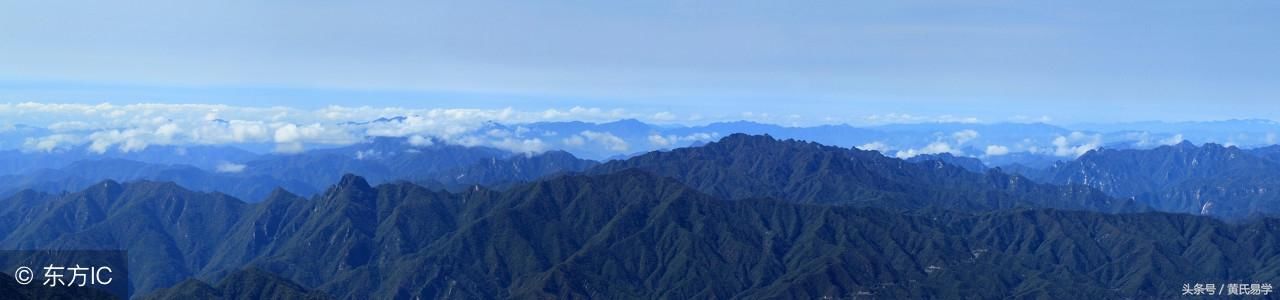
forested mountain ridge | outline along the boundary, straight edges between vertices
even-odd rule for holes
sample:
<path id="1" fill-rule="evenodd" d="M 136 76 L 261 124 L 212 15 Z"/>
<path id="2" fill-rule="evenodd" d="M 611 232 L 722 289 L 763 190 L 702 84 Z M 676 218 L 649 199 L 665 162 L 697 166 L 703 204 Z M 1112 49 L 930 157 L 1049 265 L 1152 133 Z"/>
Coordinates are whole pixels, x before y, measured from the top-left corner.
<path id="1" fill-rule="evenodd" d="M 1175 295 L 1181 282 L 1210 279 L 1275 280 L 1280 222 L 1269 219 L 1234 226 L 1208 217 L 1160 213 L 1122 214 L 1036 209 L 1017 209 L 971 214 L 901 214 L 878 208 L 800 204 L 764 199 L 723 200 L 635 169 L 608 174 L 559 176 L 499 192 L 479 189 L 457 194 L 432 191 L 405 183 L 370 186 L 360 177 L 347 176 L 323 195 L 307 200 L 280 191 L 262 203 L 246 204 L 214 194 L 190 194 L 168 183 L 111 183 L 8 215 L 31 227 L 46 227 L 66 221 L 48 217 L 102 209 L 103 215 L 66 228 L 111 228 L 119 234 L 149 238 L 130 243 L 105 231 L 85 230 L 49 238 L 19 234 L 6 237 L 4 245 L 125 247 L 135 259 L 134 271 L 151 276 L 134 279 L 140 293 L 175 285 L 191 277 L 218 283 L 248 266 L 338 298 L 456 298 L 555 297 L 722 298 L 854 296 L 867 293 L 884 297 L 938 298 L 1028 296 L 1113 297 Z M 191 274 L 157 272 L 169 264 L 181 266 Z"/>
<path id="2" fill-rule="evenodd" d="M 1231 219 L 1280 214 L 1280 162 L 1256 156 L 1255 152 L 1211 143 L 1197 146 L 1187 141 L 1179 144 L 1144 150 L 1121 150 L 1105 149 L 1090 151 L 1074 161 L 1060 162 L 1049 168 L 1041 170 L 1020 170 L 1026 175 L 1038 181 L 1055 184 L 1080 184 L 1096 188 L 1116 197 L 1133 198 L 1157 210 L 1172 212 L 1209 215 Z"/>
<path id="3" fill-rule="evenodd" d="M 500 189 L 474 186 L 451 192 L 398 181 L 374 185 L 364 178 L 349 173 L 310 199 L 278 188 L 255 204 L 217 193 L 192 192 L 173 183 L 104 181 L 78 192 L 54 195 L 28 191 L 0 201 L 0 246 L 12 249 L 128 249 L 136 296 L 155 298 L 384 298 L 409 299 L 578 298 L 1023 298 L 1160 298 L 1180 295 L 1182 283 L 1208 281 L 1272 282 L 1280 277 L 1280 222 L 1266 218 L 1235 224 L 1209 217 L 1144 211 L 1140 206 L 1122 206 L 1092 187 L 1043 185 L 995 170 L 977 174 L 941 161 L 906 162 L 871 152 L 761 136 L 734 135 L 701 147 L 651 153 L 590 168 L 584 173 L 564 172 Z M 540 166 L 559 166 L 577 160 L 560 157 Z M 743 193 L 717 186 L 738 186 Z"/>
<path id="4" fill-rule="evenodd" d="M 1107 212 L 1125 212 L 1140 211 L 1147 208 L 1127 199 L 1116 199 L 1084 186 L 1055 186 L 1035 183 L 1020 176 L 1004 174 L 997 170 L 975 173 L 950 164 L 934 160 L 916 163 L 883 156 L 879 152 L 835 147 L 795 140 L 777 140 L 767 135 L 757 136 L 735 134 L 704 146 L 652 152 L 625 160 L 608 162 L 587 171 L 593 174 L 602 174 L 635 167 L 658 175 L 673 178 L 699 190 L 724 199 L 772 198 L 803 203 L 869 206 L 910 210 L 926 208 L 973 211 L 991 210 L 1016 207 L 1044 207 L 1093 210 Z"/>

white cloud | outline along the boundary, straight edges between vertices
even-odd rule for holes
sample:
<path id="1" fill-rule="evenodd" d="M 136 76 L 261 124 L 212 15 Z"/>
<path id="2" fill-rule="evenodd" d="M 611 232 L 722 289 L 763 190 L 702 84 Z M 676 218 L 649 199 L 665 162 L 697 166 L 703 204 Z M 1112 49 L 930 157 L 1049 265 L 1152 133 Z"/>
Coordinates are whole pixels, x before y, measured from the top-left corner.
<path id="1" fill-rule="evenodd" d="M 277 152 L 289 153 L 303 151 L 306 146 L 315 144 L 338 145 L 360 142 L 367 137 L 403 137 L 415 141 L 468 145 L 486 145 L 528 150 L 546 146 L 546 141 L 527 138 L 535 136 L 563 143 L 551 143 L 571 147 L 597 144 L 613 151 L 632 151 L 635 141 L 627 141 L 605 132 L 583 133 L 536 131 L 520 127 L 508 130 L 494 130 L 490 122 L 513 125 L 547 121 L 567 121 L 606 122 L 626 118 L 634 118 L 655 122 L 669 122 L 693 120 L 730 120 L 734 114 L 706 117 L 698 114 L 680 115 L 665 111 L 632 112 L 620 109 L 575 106 L 570 108 L 524 111 L 511 108 L 491 109 L 463 109 L 354 106 L 331 106 L 315 109 L 303 109 L 281 106 L 261 107 L 200 104 L 66 104 L 26 102 L 0 104 L 0 119 L 6 123 L 31 125 L 55 129 L 49 136 L 31 137 L 22 144 L 24 150 L 45 151 L 83 145 L 98 153 L 110 150 L 135 151 L 156 145 L 274 144 Z M 684 136 L 656 134 L 648 139 L 648 144 L 660 147 L 672 147 L 695 141 L 706 141 L 719 136 L 714 133 L 697 133 Z M 944 115 L 925 117 L 891 114 L 884 117 L 874 117 L 881 122 L 893 122 L 901 120 L 967 122 L 977 119 Z M 805 117 L 786 114 L 777 116 L 759 112 L 743 114 L 755 120 L 793 120 Z M 381 118 L 385 121 L 368 122 Z"/>
<path id="2" fill-rule="evenodd" d="M 1007 155 L 1010 151 L 1008 147 L 1000 145 L 988 145 L 985 151 L 985 155 L 991 157 L 996 156 Z"/>
<path id="3" fill-rule="evenodd" d="M 674 143 L 673 140 L 667 138 L 661 135 L 657 134 L 652 134 L 648 136 L 649 142 L 654 145 L 660 147 L 665 147 L 669 146 Z"/>
<path id="4" fill-rule="evenodd" d="M 286 124 L 277 128 L 274 134 L 274 141 L 277 143 L 294 143 L 301 139 L 301 134 L 298 128 L 295 124 Z"/>
<path id="5" fill-rule="evenodd" d="M 172 123 L 166 123 L 155 130 L 155 135 L 158 139 L 167 144 L 169 142 L 173 140 L 173 138 L 182 132 L 182 128 L 176 124 Z"/>
<path id="6" fill-rule="evenodd" d="M 494 147 L 517 153 L 528 153 L 526 154 L 540 153 L 546 151 L 547 145 L 539 138 L 526 139 L 504 138 L 504 139 L 497 141 L 493 144 Z"/>
<path id="7" fill-rule="evenodd" d="M 869 143 L 865 144 L 855 147 L 862 150 L 869 150 L 884 153 L 892 149 L 888 145 L 880 141 L 876 141 Z"/>
<path id="8" fill-rule="evenodd" d="M 1150 133 L 1146 131 L 1141 132 L 1136 132 L 1126 133 L 1124 138 L 1130 140 L 1134 140 L 1135 146 L 1142 148 L 1152 146 L 1152 138 Z"/>
<path id="9" fill-rule="evenodd" d="M 277 152 L 291 153 L 295 153 L 303 150 L 303 144 L 307 143 L 322 144 L 332 144 L 336 145 L 351 144 L 360 141 L 360 139 L 341 128 L 329 127 L 316 123 L 308 125 L 300 126 L 290 123 L 277 124 L 273 137 L 273 141 L 277 144 Z"/>
<path id="10" fill-rule="evenodd" d="M 970 129 L 959 131 L 952 134 L 952 136 L 956 141 L 957 145 L 962 145 L 979 137 L 981 135 L 977 131 Z"/>
<path id="11" fill-rule="evenodd" d="M 619 109 L 606 110 L 599 108 L 590 108 L 575 106 L 566 111 L 562 111 L 557 109 L 547 109 L 541 113 L 541 119 L 546 121 L 563 120 L 584 120 L 593 121 L 614 120 L 624 118 L 633 118 L 640 117 L 635 115 L 626 113 L 625 110 Z"/>
<path id="12" fill-rule="evenodd" d="M 868 125 L 898 124 L 911 123 L 978 123 L 982 121 L 979 118 L 973 117 L 966 117 L 949 115 L 927 116 L 921 116 L 908 114 L 891 113 L 887 114 L 878 114 L 866 116 L 859 121 Z"/>
<path id="13" fill-rule="evenodd" d="M 696 133 L 690 134 L 680 138 L 681 141 L 706 141 L 716 139 L 721 135 L 717 132 L 700 132 Z"/>
<path id="14" fill-rule="evenodd" d="M 1053 147 L 1053 155 L 1063 157 L 1078 157 L 1092 150 L 1099 148 L 1102 143 L 1101 134 L 1090 135 L 1080 132 L 1073 132 L 1066 136 L 1058 136 L 1052 141 Z"/>
<path id="15" fill-rule="evenodd" d="M 1174 145 L 1182 142 L 1185 140 L 1183 135 L 1181 134 L 1177 134 L 1175 135 L 1170 137 L 1162 140 L 1160 144 L 1167 145 Z"/>
<path id="16" fill-rule="evenodd" d="M 568 121 L 606 122 L 626 118 L 635 118 L 669 122 L 675 115 L 664 112 L 640 114 L 623 110 L 575 106 L 567 109 L 550 109 L 543 111 L 518 111 L 512 108 L 494 109 L 414 109 L 398 107 L 332 106 L 311 110 L 286 107 L 250 107 L 197 104 L 63 104 L 26 102 L 0 104 L 0 118 L 8 123 L 34 125 L 49 128 L 56 134 L 73 134 L 87 142 L 90 134 L 100 131 L 97 149 L 121 146 L 128 148 L 144 148 L 149 145 L 194 144 L 281 143 L 280 150 L 293 151 L 303 145 L 313 143 L 334 144 L 359 142 L 366 136 L 408 137 L 413 135 L 436 137 L 446 142 L 466 139 L 490 121 L 506 124 L 517 124 L 545 121 Z M 517 128 L 513 131 L 493 131 L 491 142 L 502 142 L 509 137 L 521 137 L 530 130 Z M 49 139 L 43 144 L 47 146 L 55 139 L 66 143 L 75 139 L 62 137 Z M 359 124 L 380 118 L 392 119 L 392 121 Z M 30 149 L 39 148 L 40 141 L 32 141 Z M 136 133 L 133 128 L 149 134 Z M 555 133 L 541 133 L 549 136 Z"/>
<path id="17" fill-rule="evenodd" d="M 383 153 L 374 149 L 368 149 L 366 150 L 356 151 L 355 156 L 356 160 L 375 159 L 382 157 Z"/>
<path id="18" fill-rule="evenodd" d="M 427 138 L 420 135 L 413 135 L 408 138 L 408 143 L 413 146 L 422 147 L 426 147 L 431 146 L 435 143 L 429 138 Z"/>
<path id="19" fill-rule="evenodd" d="M 468 136 L 456 137 L 447 142 L 453 144 L 470 147 L 481 146 L 486 146 L 518 153 L 534 154 L 544 152 L 549 148 L 547 144 L 539 138 L 534 138 L 524 139 L 509 137 L 495 139 L 489 136 L 482 134 Z M 411 137 L 411 144 L 413 142 Z"/>
<path id="20" fill-rule="evenodd" d="M 505 130 L 499 129 L 491 129 L 486 132 L 487 136 L 498 138 L 504 138 L 509 137 L 513 135 L 513 133 Z"/>
<path id="21" fill-rule="evenodd" d="M 218 144 L 241 143 L 266 142 L 271 138 L 270 131 L 267 125 L 260 121 L 230 120 L 231 121 L 218 122 L 208 121 L 196 125 L 194 129 L 190 131 L 189 135 L 190 142 L 197 144 Z"/>
<path id="22" fill-rule="evenodd" d="M 652 134 L 648 136 L 648 141 L 653 145 L 659 147 L 666 147 L 689 142 L 713 140 L 718 137 L 720 133 L 712 132 L 701 132 L 699 133 L 695 133 L 683 136 L 669 135 L 663 136 L 659 134 Z"/>
<path id="23" fill-rule="evenodd" d="M 677 116 L 670 112 L 664 111 L 653 114 L 650 118 L 652 120 L 662 122 L 667 122 L 672 121 L 677 119 Z"/>
<path id="24" fill-rule="evenodd" d="M 216 172 L 221 173 L 239 173 L 243 171 L 247 166 L 243 164 L 237 164 L 224 162 L 216 165 Z"/>
<path id="25" fill-rule="evenodd" d="M 562 140 L 562 143 L 565 145 L 575 147 L 581 146 L 585 144 L 585 138 L 579 135 L 574 135 L 569 137 Z"/>
<path id="26" fill-rule="evenodd" d="M 626 141 L 608 132 L 599 132 L 587 130 L 578 134 L 590 141 L 597 143 L 612 151 L 616 151 L 620 152 L 629 150 L 629 146 Z"/>
<path id="27" fill-rule="evenodd" d="M 946 142 L 939 141 L 931 143 L 924 147 L 919 149 L 909 149 L 897 152 L 895 155 L 897 158 L 904 159 L 926 154 L 931 154 L 948 153 L 959 154 L 959 152 L 954 149 Z"/>
<path id="28" fill-rule="evenodd" d="M 83 139 L 76 135 L 66 134 L 54 134 L 42 137 L 32 138 L 25 139 L 23 147 L 25 150 L 32 151 L 50 152 L 56 150 L 69 148 L 83 143 Z"/>
<path id="29" fill-rule="evenodd" d="M 118 145 L 118 149 L 122 152 L 131 152 L 145 149 L 149 145 L 149 141 L 154 139 L 154 133 L 139 129 L 128 129 L 124 130 L 105 130 L 92 133 L 88 137 L 91 141 L 89 146 L 89 150 L 96 153 L 104 153 L 114 146 Z"/>
<path id="30" fill-rule="evenodd" d="M 48 127 L 51 131 L 58 132 L 64 132 L 81 131 L 95 129 L 93 125 L 83 121 L 63 121 L 50 124 Z"/>

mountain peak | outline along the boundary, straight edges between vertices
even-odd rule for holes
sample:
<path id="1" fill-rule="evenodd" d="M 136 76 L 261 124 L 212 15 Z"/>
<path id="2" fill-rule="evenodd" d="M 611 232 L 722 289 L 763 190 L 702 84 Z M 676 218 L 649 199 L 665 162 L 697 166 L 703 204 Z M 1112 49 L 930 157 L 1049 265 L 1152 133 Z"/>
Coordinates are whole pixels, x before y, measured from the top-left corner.
<path id="1" fill-rule="evenodd" d="M 625 125 L 645 125 L 645 123 L 634 118 L 627 118 L 626 119 L 622 119 L 615 121 L 606 123 L 604 124 Z"/>
<path id="2" fill-rule="evenodd" d="M 396 122 L 401 122 L 407 119 L 406 118 L 405 116 L 396 116 L 389 118 L 385 117 L 381 117 L 373 121 L 373 122 L 377 123 Z"/>
<path id="3" fill-rule="evenodd" d="M 551 150 L 535 155 L 529 157 L 538 157 L 558 159 L 576 159 L 578 158 L 571 153 L 563 150 Z"/>
<path id="4" fill-rule="evenodd" d="M 287 190 L 282 187 L 277 187 L 271 191 L 267 197 L 263 199 L 263 203 L 264 202 L 272 201 L 278 199 L 296 199 L 300 197 L 293 193 Z"/>
<path id="5" fill-rule="evenodd" d="M 837 147 L 831 147 L 808 141 L 793 139 L 779 139 L 767 134 L 761 134 L 757 135 L 751 134 L 736 133 L 727 136 L 716 142 L 708 143 L 707 146 L 715 146 L 731 148 L 745 147 L 750 148 L 766 148 L 789 149 L 805 148 L 806 149 L 819 149 L 841 151 L 847 151 L 847 149 L 841 149 Z"/>
<path id="6" fill-rule="evenodd" d="M 386 117 L 380 117 L 374 120 L 361 122 L 350 121 L 341 123 L 338 124 L 342 125 L 367 125 L 380 123 L 384 123 L 403 122 L 408 118 L 404 116 L 395 116 L 390 118 Z"/>
<path id="7" fill-rule="evenodd" d="M 348 173 L 343 176 L 338 183 L 330 187 L 322 198 L 328 203 L 332 204 L 351 203 L 359 203 L 367 207 L 373 207 L 376 203 L 376 197 L 377 191 L 362 177 Z"/>
<path id="8" fill-rule="evenodd" d="M 343 175 L 339 182 L 337 186 L 342 189 L 355 188 L 365 190 L 373 188 L 369 184 L 364 178 L 354 174 L 348 173 Z"/>
<path id="9" fill-rule="evenodd" d="M 722 138 L 718 143 L 741 143 L 746 142 L 763 143 L 767 143 L 778 142 L 778 140 L 771 136 L 767 134 L 759 135 L 754 135 L 742 133 L 735 133 Z"/>

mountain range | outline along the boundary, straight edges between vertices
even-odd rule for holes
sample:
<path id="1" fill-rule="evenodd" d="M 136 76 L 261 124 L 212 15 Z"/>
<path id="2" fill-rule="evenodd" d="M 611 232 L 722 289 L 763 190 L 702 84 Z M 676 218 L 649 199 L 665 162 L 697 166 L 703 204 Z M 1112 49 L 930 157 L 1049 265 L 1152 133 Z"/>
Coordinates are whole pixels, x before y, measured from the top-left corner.
<path id="1" fill-rule="evenodd" d="M 1252 151 L 1209 143 L 1199 146 L 1186 141 L 1180 144 L 1145 150 L 1123 149 L 1103 149 L 1092 151 L 1073 161 L 1060 162 L 1046 169 L 1021 169 L 1017 171 L 1037 181 L 1055 184 L 1079 184 L 1096 188 L 1115 197 L 1130 198 L 1161 211 L 1181 213 L 1210 215 L 1228 219 L 1237 219 L 1280 214 L 1280 194 L 1275 193 L 1280 187 L 1280 163 L 1265 157 L 1269 153 L 1267 148 Z"/>
<path id="2" fill-rule="evenodd" d="M 875 152 L 758 135 L 735 134 L 701 146 L 648 153 L 602 164 L 580 160 L 566 153 L 488 159 L 461 169 L 454 188 L 424 187 L 406 180 L 388 180 L 375 186 L 365 177 L 348 174 L 310 198 L 277 188 L 251 203 L 217 192 L 192 191 L 172 182 L 103 180 L 77 192 L 50 194 L 26 189 L 0 202 L 0 244 L 9 249 L 128 249 L 135 296 L 151 299 L 330 298 L 479 298 L 1115 298 L 1179 296 L 1182 283 L 1214 280 L 1269 282 L 1280 277 L 1277 220 L 1263 217 L 1233 222 L 1192 214 L 1155 212 L 1169 207 L 1108 194 L 1146 193 L 1182 183 L 1135 184 L 1126 189 L 1112 188 L 1124 175 L 1108 181 L 1069 179 L 1071 186 L 1034 182 L 1058 180 L 1045 174 L 1073 174 L 1082 168 L 1065 162 L 1027 179 L 998 169 L 969 170 L 944 155 L 909 162 Z M 1172 164 L 1179 162 L 1228 171 L 1187 172 L 1119 163 L 1117 168 L 1181 179 L 1232 176 L 1236 164 L 1267 167 L 1270 162 L 1233 147 L 1182 144 L 1147 150 L 1100 150 L 1082 156 L 1081 166 L 1107 166 L 1101 158 L 1137 155 Z"/>
<path id="3" fill-rule="evenodd" d="M 1117 297 L 1178 295 L 1180 283 L 1211 279 L 1276 280 L 1277 238 L 1272 219 L 1234 226 L 1206 217 L 1160 213 L 1121 214 L 1029 208 L 970 214 L 900 214 L 878 208 L 797 204 L 769 199 L 722 200 L 639 170 L 631 169 L 611 174 L 561 176 L 499 192 L 481 189 L 459 194 L 433 192 L 405 182 L 371 187 L 360 177 L 346 176 L 321 197 L 309 200 L 280 193 L 259 204 L 247 204 L 213 194 L 191 194 L 171 184 L 149 183 L 110 184 L 25 209 L 15 234 L 5 238 L 4 245 L 126 247 L 133 258 L 136 291 L 156 297 L 297 297 L 321 291 L 336 298 L 575 298 L 598 297 L 649 298 L 797 298 L 870 296 L 900 298 L 1015 297 Z M 25 229 L 57 225 L 57 217 L 75 213 L 99 207 L 105 214 L 61 230 L 41 230 L 29 236 Z M 217 285 L 177 278 L 206 278 Z"/>
<path id="4" fill-rule="evenodd" d="M 198 191 L 219 192 L 250 201 L 264 198 L 278 187 L 296 194 L 309 196 L 319 192 L 346 173 L 366 174 L 371 181 L 384 182 L 401 180 L 417 182 L 426 186 L 456 190 L 474 185 L 500 186 L 529 181 L 555 173 L 580 171 L 597 164 L 562 151 L 551 151 L 537 154 L 515 153 L 484 147 L 470 147 L 442 144 L 414 145 L 404 138 L 377 138 L 366 142 L 337 148 L 323 149 L 288 155 L 245 156 L 253 158 L 236 165 L 233 170 L 206 169 L 192 165 L 163 163 L 167 159 L 130 160 L 109 155 L 74 161 L 57 168 L 42 168 L 0 177 L 0 195 L 8 195 L 26 189 L 50 193 L 75 191 L 104 180 L 123 181 L 145 180 L 174 182 L 184 187 Z"/>
<path id="5" fill-rule="evenodd" d="M 632 168 L 675 179 L 703 192 L 725 199 L 770 198 L 802 203 L 866 206 L 912 210 L 931 208 L 965 211 L 980 211 L 1020 207 L 1045 207 L 1113 212 L 1133 212 L 1147 209 L 1127 199 L 1114 199 L 1096 190 L 1081 186 L 1057 186 L 1038 184 L 1019 176 L 995 172 L 976 173 L 941 161 L 910 162 L 883 156 L 879 152 L 829 146 L 794 140 L 778 140 L 766 135 L 758 136 L 735 134 L 703 146 L 653 152 L 622 161 L 610 161 L 588 171 L 595 174 L 615 172 Z"/>
<path id="6" fill-rule="evenodd" d="M 421 141 L 494 147 L 516 152 L 568 151 L 578 157 L 601 161 L 622 158 L 651 151 L 699 145 L 735 133 L 766 134 L 783 139 L 802 139 L 842 147 L 855 146 L 901 158 L 924 154 L 950 153 L 957 156 L 979 158 L 992 167 L 1016 164 L 1040 168 L 1059 160 L 1071 160 L 1086 150 L 1103 146 L 1115 149 L 1147 149 L 1184 140 L 1251 147 L 1277 144 L 1280 126 L 1265 120 L 1236 120 L 1179 123 L 1151 122 L 1108 124 L 1080 124 L 933 122 L 858 126 L 839 124 L 797 126 L 744 121 L 721 122 L 693 125 L 646 123 L 632 118 L 608 122 L 542 122 L 505 124 L 491 121 L 464 128 L 446 140 L 427 138 Z M 51 129 L 19 124 L 0 129 L 0 174 L 16 174 L 43 168 L 59 168 L 78 160 L 111 158 L 162 164 L 185 164 L 212 171 L 221 166 L 234 166 L 266 156 L 277 146 L 267 141 L 232 143 L 213 141 L 170 145 L 162 141 L 127 145 L 92 142 L 84 138 L 94 132 L 64 128 Z M 405 138 L 413 137 L 384 130 L 413 126 L 412 119 L 404 116 L 388 116 L 364 122 L 345 122 L 336 124 L 356 137 L 337 144 L 304 144 L 307 150 L 322 150 L 368 143 L 390 133 Z M 217 119 L 206 122 L 224 127 L 229 121 Z"/>

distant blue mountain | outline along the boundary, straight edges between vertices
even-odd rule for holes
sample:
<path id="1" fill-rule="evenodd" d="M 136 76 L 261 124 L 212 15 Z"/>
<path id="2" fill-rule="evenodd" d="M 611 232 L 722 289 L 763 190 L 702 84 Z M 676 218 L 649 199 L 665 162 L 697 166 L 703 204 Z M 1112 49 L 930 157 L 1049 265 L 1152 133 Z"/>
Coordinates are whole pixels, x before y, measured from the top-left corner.
<path id="1" fill-rule="evenodd" d="M 1013 165 L 1034 168 L 1043 168 L 1048 167 L 1059 161 L 1069 161 L 1075 158 L 1073 158 L 1025 152 L 1019 152 L 998 156 L 991 156 L 983 157 L 982 159 L 986 165 L 994 167 L 1007 167 Z"/>
<path id="2" fill-rule="evenodd" d="M 170 182 L 106 180 L 68 193 L 21 192 L 0 201 L 0 246 L 19 249 L 126 249 L 130 259 L 131 287 L 139 299 L 336 299 L 677 298 L 827 298 L 867 296 L 910 299 L 995 298 L 1098 299 L 1177 298 L 1181 283 L 1239 273 L 1266 283 L 1280 277 L 1272 260 L 1280 255 L 1276 218 L 1230 223 L 1204 216 L 1153 212 L 1133 199 L 1103 194 L 1157 191 L 1164 186 L 1181 187 L 1175 195 L 1224 197 L 1221 208 L 1280 208 L 1254 178 L 1275 178 L 1272 162 L 1235 147 L 1184 143 L 1150 149 L 1092 151 L 1037 175 L 1056 180 L 1067 177 L 1068 185 L 1041 184 L 994 169 L 975 174 L 946 161 L 974 163 L 973 159 L 945 154 L 922 154 L 908 162 L 873 151 L 758 135 L 732 134 L 699 147 L 659 151 L 597 165 L 560 151 L 495 158 L 440 174 L 457 178 L 540 178 L 497 190 L 477 186 L 447 192 L 400 181 L 375 185 L 358 175 L 346 174 L 311 198 L 276 189 L 254 204 L 216 193 L 198 192 Z M 473 152 L 441 159 L 487 155 L 492 149 L 405 145 L 401 139 L 375 139 L 349 147 L 304 152 L 285 164 L 300 176 L 346 165 L 349 154 L 391 169 L 402 155 L 437 168 L 450 164 L 404 153 Z M 110 161 L 89 170 L 127 174 L 152 168 L 140 163 Z M 1249 193 L 1262 196 L 1244 199 L 1231 198 Z M 304 163 L 322 163 L 319 169 L 308 169 Z M 279 155 L 261 158 L 279 164 Z M 1186 198 L 1156 204 L 1183 204 Z M 562 170 L 589 168 L 576 174 Z"/>
<path id="3" fill-rule="evenodd" d="M 248 175 L 259 175 L 277 178 L 291 178 L 315 187 L 322 187 L 336 181 L 344 174 L 351 173 L 364 174 L 370 181 L 378 183 L 396 180 L 414 180 L 430 179 L 438 172 L 460 168 L 483 161 L 510 157 L 512 153 L 494 148 L 451 145 L 436 141 L 428 145 L 413 145 L 405 138 L 376 137 L 357 144 L 335 148 L 313 150 L 295 154 L 275 154 L 265 155 L 246 163 L 242 173 Z"/>
<path id="4" fill-rule="evenodd" d="M 226 153 L 212 148 L 199 148 L 184 155 L 169 151 L 179 149 L 171 146 L 151 147 L 141 152 L 96 154 L 88 153 L 10 153 L 5 159 L 24 162 L 37 169 L 12 168 L 18 173 L 0 176 L 0 195 L 10 195 L 26 189 L 50 193 L 78 190 L 104 180 L 127 181 L 144 180 L 176 183 L 195 191 L 220 192 L 250 202 L 259 201 L 279 187 L 298 195 L 312 195 L 348 173 L 366 174 L 375 183 L 399 181 L 419 182 L 434 188 L 455 190 L 472 185 L 503 187 L 540 178 L 551 174 L 580 171 L 595 165 L 595 161 L 580 159 L 565 151 L 553 151 L 537 154 L 519 154 L 493 148 L 451 145 L 438 141 L 425 145 L 414 145 L 404 138 L 379 137 L 349 146 L 312 150 L 295 154 L 245 155 L 234 159 L 246 161 L 202 168 L 179 163 L 185 157 L 197 162 Z M 117 157 L 144 158 L 148 161 L 131 160 Z"/>
<path id="5" fill-rule="evenodd" d="M 1192 122 L 1161 122 L 1157 121 L 1104 124 L 1082 124 L 1070 126 L 1075 129 L 1103 132 L 1146 132 L 1156 134 L 1162 134 L 1166 136 L 1179 135 L 1188 140 L 1201 143 L 1213 143 L 1227 145 L 1250 146 L 1262 146 L 1280 143 L 1280 122 L 1262 119 L 1234 119 L 1232 120 Z"/>
<path id="6" fill-rule="evenodd" d="M 1158 210 L 1170 212 L 1208 215 L 1230 219 L 1272 215 L 1280 215 L 1280 202 L 1275 191 L 1280 191 L 1280 162 L 1261 156 L 1273 153 L 1273 147 L 1251 151 L 1210 143 L 1199 146 L 1185 141 L 1179 144 L 1147 149 L 1103 149 L 1092 151 L 1075 160 L 1059 162 L 1045 169 L 1023 168 L 1008 168 L 1004 170 L 1022 174 L 1040 182 L 1065 185 L 1085 185 L 1096 188 L 1116 197 L 1135 199 Z"/>
<path id="7" fill-rule="evenodd" d="M 57 193 L 80 190 L 104 180 L 125 181 L 136 181 L 140 180 L 173 182 L 192 190 L 206 192 L 219 192 L 233 196 L 248 202 L 255 202 L 265 197 L 279 187 L 298 194 L 311 195 L 322 189 L 285 177 L 221 173 L 205 170 L 187 165 L 173 165 L 141 162 L 122 159 L 108 158 L 106 159 L 76 161 L 64 167 L 55 169 L 40 169 L 21 174 L 0 176 L 0 195 L 8 195 L 27 189 L 50 193 Z"/>
<path id="8" fill-rule="evenodd" d="M 48 135 L 52 133 L 50 130 L 43 128 L 21 124 L 17 124 L 6 126 L 0 122 L 0 149 L 14 149 L 21 148 L 24 144 L 27 138 Z"/>
<path id="9" fill-rule="evenodd" d="M 192 166 L 207 170 L 216 170 L 220 165 L 241 163 L 255 158 L 259 155 L 233 146 L 215 146 L 194 145 L 190 146 L 151 146 L 139 151 L 124 152 L 114 148 L 101 153 L 92 152 L 87 146 L 83 146 L 46 152 L 42 151 L 0 150 L 0 174 L 14 174 L 41 169 L 64 167 L 81 160 L 119 159 L 158 164 L 180 164 Z"/>
<path id="10" fill-rule="evenodd" d="M 930 154 L 920 155 L 907 159 L 908 162 L 918 163 L 935 162 L 939 162 L 953 166 L 959 167 L 974 173 L 985 173 L 988 168 L 981 160 L 970 157 L 958 157 L 945 152 L 940 154 Z"/>
<path id="11" fill-rule="evenodd" d="M 1149 149 L 1185 140 L 1251 147 L 1265 146 L 1280 143 L 1280 124 L 1266 120 L 1236 120 L 1205 122 L 1145 122 L 1059 126 L 1041 123 L 935 123 L 895 124 L 861 127 L 842 124 L 799 127 L 744 121 L 720 122 L 701 125 L 655 125 L 632 119 L 598 123 L 577 121 L 510 124 L 487 122 L 462 136 L 486 139 L 538 140 L 538 147 L 511 151 L 534 151 L 563 150 L 577 157 L 601 161 L 627 158 L 655 150 L 666 150 L 704 144 L 735 133 L 765 134 L 784 139 L 799 139 L 837 146 L 879 151 L 884 154 L 901 158 L 946 152 L 954 156 L 981 159 L 985 165 L 995 167 L 1019 165 L 1023 167 L 1044 168 L 1058 161 L 1069 161 L 1088 150 L 1104 147 L 1111 149 Z M 274 144 L 264 143 L 214 146 L 202 145 L 183 146 L 153 145 L 140 151 L 124 152 L 114 149 L 101 154 L 90 152 L 86 146 L 55 150 L 51 152 L 15 150 L 28 138 L 52 134 L 48 129 L 16 124 L 0 131 L 0 149 L 9 148 L 0 152 L 0 174 L 15 174 L 42 168 L 59 168 L 79 160 L 113 158 L 160 164 L 183 164 L 214 171 L 224 165 L 237 166 L 252 161 L 261 166 L 269 161 L 319 159 L 313 162 L 330 169 L 360 172 L 376 182 L 397 176 L 379 176 L 379 172 L 404 173 L 391 170 L 378 170 L 385 162 L 352 161 L 357 152 L 372 154 L 379 151 L 364 142 L 346 146 L 307 145 L 311 150 L 300 156 L 277 154 L 260 154 L 271 150 Z M 359 122 L 346 122 L 341 124 L 355 127 L 405 122 L 406 116 L 394 116 Z M 459 167 L 446 161 L 437 169 L 434 162 L 426 162 L 425 167 L 434 171 Z M 256 172 L 284 168 L 288 163 L 247 169 Z M 331 176 L 307 180 L 313 185 L 334 180 Z M 496 143 L 465 143 L 471 145 L 500 145 Z M 413 155 L 397 155 L 402 159 L 412 159 Z M 413 176 L 414 181 L 429 179 L 421 176 Z M 444 140 L 435 140 L 434 144 L 450 144 Z M 477 159 L 508 155 L 492 154 Z"/>

